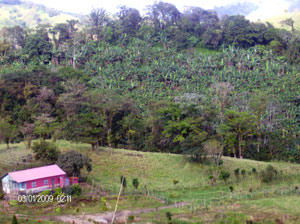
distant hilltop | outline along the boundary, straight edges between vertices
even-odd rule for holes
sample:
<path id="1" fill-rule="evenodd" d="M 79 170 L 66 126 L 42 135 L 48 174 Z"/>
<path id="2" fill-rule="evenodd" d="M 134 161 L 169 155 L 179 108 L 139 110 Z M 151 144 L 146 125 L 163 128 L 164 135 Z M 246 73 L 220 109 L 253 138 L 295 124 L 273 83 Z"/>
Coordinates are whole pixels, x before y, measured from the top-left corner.
<path id="1" fill-rule="evenodd" d="M 18 25 L 22 27 L 35 27 L 41 24 L 50 23 L 48 24 L 53 25 L 59 23 L 63 23 L 69 20 L 76 19 L 76 20 L 80 19 L 78 15 L 75 14 L 62 12 L 55 9 L 47 8 L 46 6 L 30 2 L 26 2 L 19 0 L 0 0 L 0 27 L 9 27 Z"/>

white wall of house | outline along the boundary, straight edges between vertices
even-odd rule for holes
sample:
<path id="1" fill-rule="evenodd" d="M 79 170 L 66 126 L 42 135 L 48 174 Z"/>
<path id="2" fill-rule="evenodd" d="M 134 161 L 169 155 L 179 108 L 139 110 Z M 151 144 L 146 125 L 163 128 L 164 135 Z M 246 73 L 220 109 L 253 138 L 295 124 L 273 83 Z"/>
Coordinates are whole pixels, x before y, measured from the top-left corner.
<path id="1" fill-rule="evenodd" d="M 8 175 L 6 175 L 2 180 L 3 191 L 7 194 L 8 194 L 12 191 L 10 190 L 16 190 L 17 188 L 17 183 Z"/>

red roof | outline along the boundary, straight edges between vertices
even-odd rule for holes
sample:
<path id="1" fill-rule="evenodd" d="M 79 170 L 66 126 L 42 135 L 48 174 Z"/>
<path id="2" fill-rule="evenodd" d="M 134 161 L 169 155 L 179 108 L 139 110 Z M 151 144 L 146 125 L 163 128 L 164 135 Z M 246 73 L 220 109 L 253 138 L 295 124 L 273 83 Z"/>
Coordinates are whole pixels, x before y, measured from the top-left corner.
<path id="1" fill-rule="evenodd" d="M 66 174 L 61 168 L 56 165 L 48 165 L 50 166 L 46 166 L 35 168 L 19 171 L 7 173 L 12 177 L 13 181 L 14 180 L 19 183 L 20 183 L 33 180 L 45 178 L 55 176 L 64 175 Z"/>

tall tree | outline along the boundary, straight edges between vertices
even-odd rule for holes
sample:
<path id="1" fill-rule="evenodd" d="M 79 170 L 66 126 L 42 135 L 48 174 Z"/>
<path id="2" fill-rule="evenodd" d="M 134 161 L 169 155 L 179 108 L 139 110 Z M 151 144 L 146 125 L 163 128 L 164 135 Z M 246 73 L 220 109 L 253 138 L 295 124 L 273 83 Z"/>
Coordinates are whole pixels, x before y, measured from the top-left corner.
<path id="1" fill-rule="evenodd" d="M 254 116 L 247 112 L 238 112 L 230 110 L 228 110 L 225 114 L 225 118 L 224 123 L 220 124 L 219 130 L 223 135 L 228 146 L 234 147 L 235 144 L 239 145 L 238 146 L 240 160 L 241 159 L 243 158 L 243 149 L 245 145 L 245 141 L 248 139 L 246 138 L 252 136 L 255 134 L 256 124 L 256 120 Z M 236 154 L 233 150 L 233 152 L 236 157 Z"/>

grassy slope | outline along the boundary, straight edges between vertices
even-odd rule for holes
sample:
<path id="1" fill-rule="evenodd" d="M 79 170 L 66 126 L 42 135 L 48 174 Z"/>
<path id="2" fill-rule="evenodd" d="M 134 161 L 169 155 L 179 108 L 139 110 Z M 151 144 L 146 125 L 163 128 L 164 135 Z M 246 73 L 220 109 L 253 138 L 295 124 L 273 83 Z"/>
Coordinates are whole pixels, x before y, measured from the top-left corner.
<path id="1" fill-rule="evenodd" d="M 161 195 L 173 202 L 184 201 L 192 202 L 197 204 L 197 201 L 208 201 L 214 198 L 225 197 L 224 203 L 233 203 L 228 201 L 229 197 L 229 192 L 228 188 L 230 185 L 234 186 L 234 193 L 249 193 L 249 187 L 253 188 L 253 194 L 276 188 L 299 186 L 300 182 L 300 177 L 299 173 L 300 165 L 280 162 L 273 162 L 271 163 L 248 160 L 246 159 L 242 160 L 224 157 L 223 162 L 222 169 L 227 170 L 232 174 L 226 185 L 223 181 L 218 180 L 216 186 L 210 186 L 208 178 L 212 171 L 212 167 L 207 165 L 203 166 L 195 163 L 191 163 L 183 156 L 179 155 L 144 152 L 140 152 L 118 149 L 103 148 L 97 153 L 91 151 L 90 146 L 85 144 L 76 144 L 60 140 L 55 144 L 63 151 L 74 149 L 88 155 L 92 160 L 93 166 L 93 170 L 89 175 L 89 181 L 101 186 L 115 193 L 118 189 L 121 174 L 126 176 L 128 183 L 127 192 L 133 191 L 133 187 L 131 183 L 132 178 L 139 178 L 140 184 L 139 190 L 144 190 L 144 185 L 151 191 L 157 191 L 157 195 Z M 230 211 L 245 214 L 251 214 L 256 213 L 262 209 L 267 215 L 273 212 L 277 214 L 288 214 L 292 216 L 296 216 L 300 215 L 300 207 L 296 206 L 299 202 L 298 198 L 294 196 L 284 195 L 280 196 L 276 195 L 272 195 L 267 197 L 258 197 L 254 199 L 240 199 L 234 202 L 238 206 L 238 210 L 230 209 L 225 211 L 223 206 L 224 214 Z M 16 162 L 21 156 L 31 152 L 26 150 L 23 143 L 12 145 L 12 149 L 9 153 L 5 151 L 5 145 L 0 145 L 0 176 L 14 167 L 7 167 L 7 163 Z M 258 173 L 265 168 L 268 164 L 271 164 L 282 174 L 280 179 L 269 184 L 261 183 L 255 174 L 249 174 L 252 168 L 256 168 Z M 245 177 L 241 177 L 238 182 L 234 176 L 234 168 L 246 169 L 247 173 Z M 191 210 L 173 209 L 173 214 L 185 215 Z M 151 213 L 144 216 L 146 218 L 155 215 Z M 240 214 L 238 216 L 242 219 L 248 217 Z M 174 185 L 173 180 L 179 180 L 178 184 Z M 127 203 L 121 208 L 128 209 Z M 191 215 L 191 220 L 197 220 L 198 216 L 193 218 Z M 235 213 L 228 216 L 230 216 L 236 217 Z M 161 217 L 164 218 L 164 213 L 161 213 Z M 154 205 L 152 201 L 149 205 Z M 207 216 L 212 215 L 208 212 Z"/>
<path id="2" fill-rule="evenodd" d="M 291 18 L 295 21 L 295 23 L 294 25 L 296 29 L 300 29 L 300 12 L 296 12 L 292 13 L 288 13 L 280 15 L 273 17 L 270 18 L 265 21 L 269 22 L 275 26 L 275 27 L 280 28 L 284 28 L 290 30 L 290 27 L 286 26 L 283 26 L 279 23 L 282 21 L 286 19 Z"/>
<path id="3" fill-rule="evenodd" d="M 78 19 L 74 17 L 73 16 L 61 13 L 61 14 L 51 17 L 50 18 L 49 14 L 44 11 L 37 6 L 35 7 L 31 7 L 28 5 L 24 3 L 25 4 L 15 5 L 10 5 L 0 4 L 0 27 L 6 26 L 10 26 L 19 25 L 23 26 L 25 25 L 29 27 L 35 27 L 39 24 L 38 20 L 40 20 L 42 24 L 47 23 L 48 23 L 52 25 L 58 23 L 62 23 L 68 21 L 66 20 Z"/>

